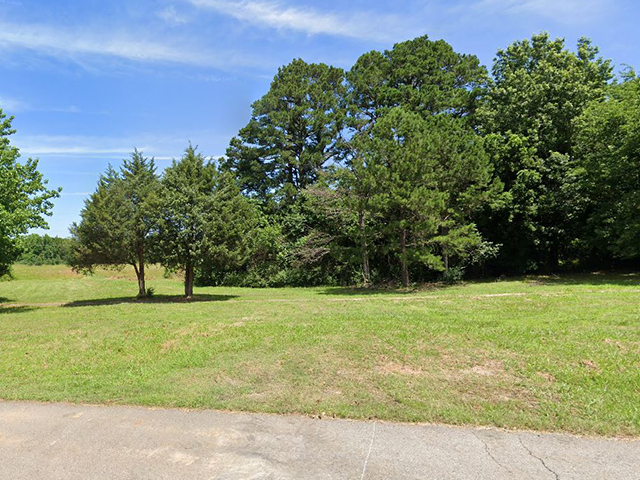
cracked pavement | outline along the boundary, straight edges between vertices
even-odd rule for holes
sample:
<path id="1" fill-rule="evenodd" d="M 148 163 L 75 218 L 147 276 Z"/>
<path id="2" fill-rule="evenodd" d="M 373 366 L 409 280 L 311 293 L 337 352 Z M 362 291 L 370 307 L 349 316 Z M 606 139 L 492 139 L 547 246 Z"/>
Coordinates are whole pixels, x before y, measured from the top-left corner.
<path id="1" fill-rule="evenodd" d="M 12 402 L 0 402 L 0 478 L 16 480 L 189 479 L 225 480 L 256 479 L 483 479 L 640 480 L 640 440 L 596 439 L 557 434 L 542 434 L 489 429 L 318 419 L 304 417 L 124 407 L 108 407 Z"/>

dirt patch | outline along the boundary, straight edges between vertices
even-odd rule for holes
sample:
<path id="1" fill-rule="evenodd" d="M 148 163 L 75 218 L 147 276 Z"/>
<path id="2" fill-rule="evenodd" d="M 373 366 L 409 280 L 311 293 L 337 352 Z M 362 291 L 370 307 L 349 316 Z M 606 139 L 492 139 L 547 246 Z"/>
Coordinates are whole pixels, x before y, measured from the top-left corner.
<path id="1" fill-rule="evenodd" d="M 503 361 L 494 360 L 490 360 L 481 364 L 474 365 L 472 368 L 468 369 L 462 371 L 462 373 L 474 375 L 485 376 L 491 377 L 504 375 L 506 373 Z"/>
<path id="2" fill-rule="evenodd" d="M 172 339 L 163 343 L 161 346 L 161 350 L 163 353 L 166 352 L 174 350 L 177 344 L 178 343 L 176 339 Z"/>
<path id="3" fill-rule="evenodd" d="M 536 375 L 548 381 L 549 382 L 554 383 L 556 382 L 556 378 L 551 374 L 546 372 L 536 372 Z"/>
<path id="4" fill-rule="evenodd" d="M 594 371 L 598 371 L 600 370 L 597 364 L 592 360 L 587 359 L 585 360 L 581 360 L 580 363 L 581 365 L 586 367 L 590 370 Z"/>
<path id="5" fill-rule="evenodd" d="M 395 375 L 418 376 L 422 376 L 425 372 L 422 370 L 409 365 L 401 364 L 393 362 L 388 362 L 377 365 L 375 368 L 376 372 L 382 375 Z"/>

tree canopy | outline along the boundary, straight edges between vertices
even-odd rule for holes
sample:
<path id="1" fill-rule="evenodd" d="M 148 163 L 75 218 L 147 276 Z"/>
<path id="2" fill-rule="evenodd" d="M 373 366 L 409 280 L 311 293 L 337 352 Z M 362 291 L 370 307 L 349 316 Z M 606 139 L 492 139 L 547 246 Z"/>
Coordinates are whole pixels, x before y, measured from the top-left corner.
<path id="1" fill-rule="evenodd" d="M 174 160 L 171 166 L 165 170 L 159 195 L 157 224 L 155 238 L 155 249 L 157 257 L 162 265 L 170 269 L 181 269 L 185 276 L 185 295 L 188 299 L 193 296 L 193 288 L 197 269 L 206 269 L 239 260 L 249 242 L 247 233 L 254 221 L 254 212 L 249 200 L 241 195 L 239 189 L 229 175 L 218 170 L 213 162 L 204 158 L 191 144 L 180 160 Z"/>
<path id="2" fill-rule="evenodd" d="M 7 274 L 11 265 L 19 258 L 21 251 L 19 238 L 33 228 L 47 228 L 45 217 L 51 214 L 53 206 L 52 200 L 58 197 L 61 190 L 48 189 L 46 181 L 38 170 L 38 160 L 29 158 L 24 164 L 19 162 L 20 154 L 18 149 L 11 145 L 9 136 L 16 133 L 11 124 L 13 117 L 8 117 L 0 108 L 0 276 Z"/>
<path id="3" fill-rule="evenodd" d="M 543 32 L 500 49 L 489 71 L 474 55 L 457 52 L 448 43 L 423 36 L 362 55 L 349 70 L 297 59 L 279 69 L 266 93 L 252 105 L 251 119 L 231 140 L 225 157 L 216 161 L 204 157 L 193 146 L 157 176 L 154 163 L 136 151 L 119 169 L 109 168 L 86 203 L 80 223 L 72 228 L 75 241 L 73 264 L 79 270 L 132 264 L 139 277 L 139 296 L 145 293 L 144 264 L 151 261 L 185 273 L 185 296 L 192 297 L 194 283 L 263 286 L 375 283 L 460 279 L 463 273 L 501 275 L 638 264 L 640 260 L 640 82 L 631 68 L 616 78 L 611 64 L 588 39 L 581 38 L 573 49 Z M 42 226 L 56 192 L 47 190 L 33 160 L 17 164 L 17 150 L 9 145 L 10 121 L 2 120 L 2 182 L 0 219 L 3 271 L 17 254 L 19 239 L 31 226 Z"/>
<path id="4" fill-rule="evenodd" d="M 321 64 L 309 64 L 299 59 L 279 69 L 267 94 L 253 104 L 251 120 L 230 143 L 224 165 L 236 174 L 244 191 L 263 200 L 274 199 L 290 203 L 302 189 L 315 182 L 319 174 L 328 162 L 336 158 L 339 152 L 339 142 L 345 119 L 344 73 L 341 69 Z"/>
<path id="5" fill-rule="evenodd" d="M 70 230 L 75 241 L 71 263 L 75 270 L 91 272 L 97 266 L 119 267 L 125 265 L 131 265 L 135 270 L 138 280 L 138 297 L 145 297 L 147 293 L 145 282 L 145 264 L 152 240 L 151 235 L 154 224 L 156 198 L 159 185 L 154 159 L 145 158 L 139 150 L 134 150 L 130 159 L 125 159 L 119 171 L 111 167 L 100 178 L 97 190 L 85 202 L 85 206 L 81 213 L 81 223 L 72 225 Z"/>

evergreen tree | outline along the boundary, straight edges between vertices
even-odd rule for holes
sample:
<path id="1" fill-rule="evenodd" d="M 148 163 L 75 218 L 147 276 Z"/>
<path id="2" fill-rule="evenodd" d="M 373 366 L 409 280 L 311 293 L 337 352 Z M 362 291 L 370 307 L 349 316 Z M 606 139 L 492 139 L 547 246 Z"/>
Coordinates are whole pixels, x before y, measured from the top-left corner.
<path id="1" fill-rule="evenodd" d="M 280 68 L 271 85 L 269 92 L 253 104 L 252 119 L 231 142 L 224 164 L 227 170 L 232 170 L 239 180 L 243 191 L 264 201 L 275 200 L 291 203 L 299 192 L 316 181 L 318 175 L 331 160 L 336 158 L 339 152 L 339 142 L 345 119 L 344 98 L 344 73 L 341 69 L 321 64 L 308 64 L 299 59 L 284 67 Z"/>
<path id="2" fill-rule="evenodd" d="M 379 119 L 369 135 L 361 136 L 355 140 L 358 149 L 367 160 L 366 167 L 363 171 L 376 187 L 370 202 L 371 208 L 382 215 L 385 235 L 385 248 L 399 260 L 402 283 L 405 287 L 409 285 L 411 265 L 423 265 L 434 271 L 447 271 L 452 259 L 466 259 L 484 243 L 470 218 L 475 211 L 494 196 L 500 185 L 492 183 L 491 169 L 480 139 L 458 119 L 448 116 L 434 116 L 426 119 L 415 113 L 396 108 Z"/>
<path id="3" fill-rule="evenodd" d="M 81 224 L 73 224 L 71 228 L 72 235 L 75 240 L 71 264 L 75 270 L 90 272 L 97 266 L 119 267 L 125 265 L 130 265 L 134 268 L 138 281 L 138 298 L 146 297 L 145 266 L 150 249 L 151 235 L 154 224 L 154 207 L 159 184 L 154 160 L 145 158 L 141 152 L 134 150 L 130 159 L 125 159 L 119 172 L 110 166 L 100 180 L 96 192 L 89 197 L 81 214 Z"/>
<path id="4" fill-rule="evenodd" d="M 445 114 L 466 119 L 472 124 L 475 112 L 485 91 L 488 78 L 486 68 L 482 66 L 476 56 L 456 53 L 449 44 L 442 40 L 432 41 L 425 35 L 412 40 L 396 44 L 392 49 L 382 52 L 373 51 L 360 57 L 356 63 L 348 73 L 351 126 L 359 132 L 371 127 L 374 122 L 392 108 L 401 107 L 408 111 L 417 113 L 424 117 L 440 114 Z"/>
<path id="5" fill-rule="evenodd" d="M 189 146 L 179 161 L 174 160 L 171 166 L 164 173 L 158 206 L 157 232 L 155 236 L 157 256 L 164 267 L 171 269 L 181 269 L 185 276 L 185 297 L 192 298 L 196 270 L 209 271 L 213 268 L 222 268 L 230 263 L 240 263 L 250 243 L 249 232 L 255 218 L 255 212 L 248 199 L 240 195 L 240 191 L 230 176 L 217 170 L 214 163 L 205 159 L 193 146 Z"/>

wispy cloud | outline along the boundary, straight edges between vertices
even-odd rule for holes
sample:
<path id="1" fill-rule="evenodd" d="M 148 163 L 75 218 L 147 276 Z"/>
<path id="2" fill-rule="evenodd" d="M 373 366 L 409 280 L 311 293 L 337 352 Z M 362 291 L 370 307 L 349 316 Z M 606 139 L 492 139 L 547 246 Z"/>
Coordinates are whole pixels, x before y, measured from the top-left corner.
<path id="1" fill-rule="evenodd" d="M 143 150 L 151 149 L 148 143 L 149 138 L 119 138 L 67 135 L 32 135 L 30 136 L 18 136 L 15 143 L 20 149 L 22 154 L 36 156 L 70 156 L 118 158 L 127 157 L 136 144 Z"/>
<path id="2" fill-rule="evenodd" d="M 76 114 L 99 115 L 107 115 L 108 111 L 87 111 L 82 109 L 75 105 L 71 105 L 63 107 L 53 107 L 39 104 L 37 105 L 32 104 L 19 99 L 4 96 L 0 96 L 0 106 L 6 114 L 13 114 L 17 112 L 44 112 L 59 113 Z"/>
<path id="3" fill-rule="evenodd" d="M 323 34 L 365 40 L 383 40 L 396 39 L 400 36 L 406 36 L 408 31 L 415 30 L 415 25 L 411 25 L 411 20 L 392 14 L 357 12 L 339 15 L 335 13 L 329 13 L 306 7 L 288 6 L 282 3 L 265 0 L 245 0 L 241 1 L 219 0 L 185 0 L 197 7 L 211 10 L 249 24 L 277 29 L 297 31 L 311 35 Z"/>
<path id="4" fill-rule="evenodd" d="M 579 23 L 588 22 L 596 19 L 604 12 L 609 0 L 480 0 L 475 4 L 474 8 L 479 11 L 500 13 L 521 16 L 534 16 L 547 18 L 559 23 Z"/>
<path id="5" fill-rule="evenodd" d="M 85 29 L 76 31 L 44 25 L 8 23 L 0 22 L 0 51 L 10 52 L 20 48 L 63 59 L 110 58 L 139 62 L 172 63 L 226 69 L 232 66 L 256 66 L 254 59 L 241 55 L 235 55 L 231 52 L 215 53 L 189 45 L 166 43 L 143 39 L 139 36 L 133 37 L 129 34 L 120 34 L 107 30 L 98 31 Z"/>
<path id="6" fill-rule="evenodd" d="M 174 5 L 171 5 L 157 12 L 156 16 L 163 20 L 167 23 L 173 25 L 183 25 L 188 23 L 192 20 L 190 17 L 182 13 L 179 13 Z"/>
<path id="7" fill-rule="evenodd" d="M 86 159 L 90 158 L 103 159 L 119 159 L 128 158 L 135 147 L 145 155 L 163 161 L 181 157 L 184 147 L 188 143 L 189 135 L 166 135 L 144 134 L 121 137 L 73 135 L 21 135 L 19 131 L 14 142 L 24 156 L 63 157 L 70 159 Z M 200 132 L 199 136 L 205 138 L 212 138 L 213 134 L 209 132 Z"/>
<path id="8" fill-rule="evenodd" d="M 64 191 L 60 194 L 63 196 L 80 196 L 84 197 L 90 195 L 91 195 L 92 192 L 66 192 Z"/>
<path id="9" fill-rule="evenodd" d="M 17 99 L 4 96 L 0 96 L 0 107 L 4 112 L 6 114 L 11 114 L 15 112 L 27 110 L 29 106 L 24 102 Z"/>

